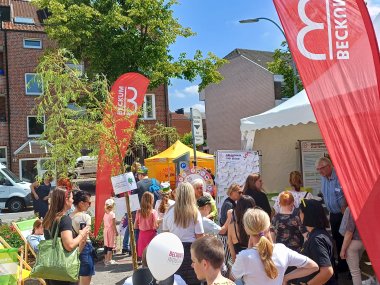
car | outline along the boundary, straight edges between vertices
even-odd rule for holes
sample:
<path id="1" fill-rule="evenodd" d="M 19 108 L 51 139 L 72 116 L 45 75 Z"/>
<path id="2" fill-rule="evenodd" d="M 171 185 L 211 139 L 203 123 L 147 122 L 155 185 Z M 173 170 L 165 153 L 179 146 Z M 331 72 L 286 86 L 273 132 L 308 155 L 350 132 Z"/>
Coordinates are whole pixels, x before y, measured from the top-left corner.
<path id="1" fill-rule="evenodd" d="M 84 175 L 96 174 L 98 161 L 98 157 L 96 156 L 82 156 L 76 159 L 76 163 L 74 171 L 74 177 L 72 178 L 76 179 L 79 178 Z"/>
<path id="2" fill-rule="evenodd" d="M 0 163 L 0 209 L 8 208 L 9 212 L 19 212 L 23 210 L 27 207 L 33 206 L 30 187 L 31 183 L 27 182 L 21 180 L 4 165 Z"/>

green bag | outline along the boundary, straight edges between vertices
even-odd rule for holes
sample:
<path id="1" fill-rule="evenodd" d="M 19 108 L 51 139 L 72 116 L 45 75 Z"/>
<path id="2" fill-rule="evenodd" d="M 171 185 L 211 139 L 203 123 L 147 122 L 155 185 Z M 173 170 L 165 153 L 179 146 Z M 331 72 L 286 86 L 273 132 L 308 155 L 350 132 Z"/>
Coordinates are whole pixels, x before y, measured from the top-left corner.
<path id="1" fill-rule="evenodd" d="M 79 278 L 79 270 L 80 266 L 79 253 L 79 248 L 74 249 L 73 251 L 69 252 L 64 248 L 61 240 L 58 236 L 59 229 L 58 227 L 60 220 L 56 224 L 56 228 L 53 239 L 47 240 L 42 240 L 39 245 L 39 250 L 37 255 L 36 262 L 29 277 L 62 281 L 77 282 Z M 52 228 L 54 230 L 54 223 Z"/>

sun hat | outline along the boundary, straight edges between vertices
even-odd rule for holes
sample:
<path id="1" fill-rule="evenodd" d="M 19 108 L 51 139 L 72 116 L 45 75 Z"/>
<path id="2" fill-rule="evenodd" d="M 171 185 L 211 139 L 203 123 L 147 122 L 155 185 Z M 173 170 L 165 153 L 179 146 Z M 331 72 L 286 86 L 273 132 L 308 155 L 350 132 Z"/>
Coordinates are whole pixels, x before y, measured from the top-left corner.
<path id="1" fill-rule="evenodd" d="M 173 191 L 170 188 L 170 184 L 167 180 L 166 182 L 162 182 L 160 185 L 161 187 L 160 192 L 163 194 L 168 194 Z"/>

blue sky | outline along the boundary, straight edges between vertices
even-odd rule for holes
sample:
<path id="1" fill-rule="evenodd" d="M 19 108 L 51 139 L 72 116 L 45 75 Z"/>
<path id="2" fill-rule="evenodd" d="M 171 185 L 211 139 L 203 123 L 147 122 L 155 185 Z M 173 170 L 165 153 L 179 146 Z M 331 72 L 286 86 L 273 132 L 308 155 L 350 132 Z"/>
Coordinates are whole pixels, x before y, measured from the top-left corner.
<path id="1" fill-rule="evenodd" d="M 280 31 L 271 23 L 267 21 L 261 21 L 257 23 L 247 24 L 241 24 L 237 22 L 242 19 L 262 17 L 266 17 L 275 21 L 280 24 L 272 0 L 237 0 L 233 1 L 221 0 L 179 0 L 179 4 L 174 6 L 174 15 L 183 26 L 191 28 L 197 35 L 187 39 L 179 38 L 171 48 L 171 54 L 177 57 L 181 52 L 185 52 L 192 57 L 197 49 L 201 50 L 205 54 L 210 51 L 220 57 L 223 57 L 236 48 L 242 48 L 268 51 L 272 51 L 279 47 L 284 38 Z M 195 107 L 204 112 L 204 103 L 199 101 L 197 85 L 199 81 L 190 82 L 182 80 L 173 79 L 169 88 L 169 103 L 171 112 L 182 107 L 186 108 Z M 372 18 L 380 12 L 380 0 L 369 0 L 367 3 Z"/>

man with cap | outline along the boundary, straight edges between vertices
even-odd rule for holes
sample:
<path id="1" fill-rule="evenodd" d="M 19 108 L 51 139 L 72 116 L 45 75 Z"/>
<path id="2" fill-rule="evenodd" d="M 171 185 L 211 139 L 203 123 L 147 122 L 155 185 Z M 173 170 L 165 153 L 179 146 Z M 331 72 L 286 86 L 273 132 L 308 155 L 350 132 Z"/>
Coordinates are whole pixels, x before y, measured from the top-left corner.
<path id="1" fill-rule="evenodd" d="M 154 192 L 156 192 L 160 189 L 159 182 L 154 178 L 149 178 L 148 175 L 148 168 L 144 166 L 141 166 L 137 171 L 137 176 L 139 180 L 137 183 L 137 188 L 134 192 L 134 194 L 138 194 L 139 201 L 141 202 L 142 195 L 147 191 L 148 191 L 152 192 L 155 196 L 155 201 L 157 201 L 157 198 Z"/>

